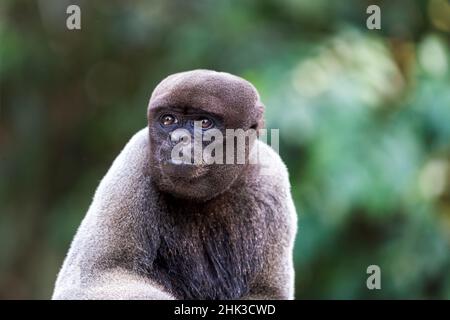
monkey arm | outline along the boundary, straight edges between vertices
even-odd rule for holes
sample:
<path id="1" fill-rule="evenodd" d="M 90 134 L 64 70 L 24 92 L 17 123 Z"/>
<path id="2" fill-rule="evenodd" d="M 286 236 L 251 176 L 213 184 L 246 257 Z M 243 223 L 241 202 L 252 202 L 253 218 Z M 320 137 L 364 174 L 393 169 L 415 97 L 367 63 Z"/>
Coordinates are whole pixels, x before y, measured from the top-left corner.
<path id="1" fill-rule="evenodd" d="M 292 255 L 292 251 L 290 246 L 284 247 L 280 247 L 280 243 L 271 247 L 266 249 L 266 257 L 263 270 L 256 278 L 252 285 L 251 285 L 249 294 L 243 297 L 244 300 L 290 300 L 294 298 L 294 271 Z"/>
<path id="2" fill-rule="evenodd" d="M 285 300 L 294 298 L 294 274 L 293 251 L 295 238 L 297 230 L 297 214 L 291 194 L 288 172 L 286 167 L 277 153 L 271 148 L 262 142 L 258 141 L 259 152 L 263 162 L 264 170 L 259 172 L 259 176 L 256 184 L 259 190 L 256 194 L 260 196 L 261 210 L 264 214 L 266 222 L 266 236 L 263 257 L 263 270 L 256 278 L 250 288 L 250 293 L 242 299 L 281 299 Z"/>
<path id="3" fill-rule="evenodd" d="M 141 265 L 154 255 L 148 243 L 156 245 L 158 231 L 146 227 L 152 224 L 153 217 L 148 214 L 148 193 L 150 188 L 145 184 L 149 182 L 145 170 L 148 158 L 148 129 L 143 129 L 134 136 L 116 159 L 99 185 L 91 205 L 77 232 L 57 279 L 52 299 L 173 299 L 172 295 L 164 290 L 146 277 L 140 275 Z"/>
<path id="4" fill-rule="evenodd" d="M 292 227 L 286 229 L 285 233 L 278 232 L 277 235 L 269 239 L 266 244 L 262 271 L 251 285 L 249 294 L 242 299 L 255 300 L 287 300 L 294 299 L 294 283 L 293 246 L 294 242 L 296 225 L 295 210 L 287 213 L 291 216 Z"/>
<path id="5" fill-rule="evenodd" d="M 141 300 L 171 300 L 176 298 L 166 292 L 159 286 L 145 278 L 127 270 L 119 268 L 109 270 L 105 270 L 96 274 L 96 280 L 84 285 L 77 283 L 70 284 L 61 278 L 60 285 L 56 288 L 52 298 L 56 300 L 80 300 L 84 299 L 107 300 L 132 300 L 136 299 Z"/>

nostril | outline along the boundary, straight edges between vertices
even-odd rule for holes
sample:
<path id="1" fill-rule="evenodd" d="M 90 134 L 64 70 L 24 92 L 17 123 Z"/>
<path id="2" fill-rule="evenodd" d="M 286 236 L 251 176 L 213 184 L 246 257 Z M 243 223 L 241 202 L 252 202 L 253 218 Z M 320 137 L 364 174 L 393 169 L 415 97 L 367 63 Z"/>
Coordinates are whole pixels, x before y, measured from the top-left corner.
<path id="1" fill-rule="evenodd" d="M 184 145 L 188 145 L 190 142 L 190 135 L 185 132 L 181 132 L 175 131 L 171 133 L 170 138 L 173 143 L 181 143 Z"/>
<path id="2" fill-rule="evenodd" d="M 189 144 L 190 142 L 190 140 L 188 136 L 182 136 L 180 142 L 181 142 L 185 145 Z"/>

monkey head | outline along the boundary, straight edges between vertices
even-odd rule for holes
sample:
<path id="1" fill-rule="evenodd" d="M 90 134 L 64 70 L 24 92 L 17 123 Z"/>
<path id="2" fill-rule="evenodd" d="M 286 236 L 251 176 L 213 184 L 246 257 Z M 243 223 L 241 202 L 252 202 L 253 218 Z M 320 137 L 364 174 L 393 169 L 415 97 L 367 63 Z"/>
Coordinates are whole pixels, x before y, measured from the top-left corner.
<path id="1" fill-rule="evenodd" d="M 154 90 L 151 96 L 147 112 L 150 143 L 150 164 L 151 176 L 159 190 L 173 195 L 177 197 L 197 201 L 205 201 L 215 197 L 229 188 L 246 168 L 248 163 L 248 152 L 254 142 L 247 138 L 245 159 L 243 163 L 239 163 L 226 161 L 211 163 L 203 158 L 195 162 L 196 154 L 193 155 L 194 161 L 177 160 L 173 156 L 173 152 L 177 147 L 183 149 L 183 145 L 190 145 L 189 156 L 195 151 L 195 144 L 200 140 L 199 148 L 205 148 L 213 141 L 223 143 L 224 154 L 228 152 L 227 157 L 233 152 L 233 160 L 237 149 L 237 144 L 230 150 L 225 146 L 228 140 L 236 138 L 226 135 L 231 130 L 241 129 L 246 133 L 249 129 L 258 130 L 263 126 L 263 105 L 255 88 L 247 81 L 239 77 L 226 73 L 207 70 L 195 70 L 171 75 L 164 79 Z M 224 140 L 216 140 L 216 136 L 208 142 L 201 138 L 212 132 L 221 133 Z"/>

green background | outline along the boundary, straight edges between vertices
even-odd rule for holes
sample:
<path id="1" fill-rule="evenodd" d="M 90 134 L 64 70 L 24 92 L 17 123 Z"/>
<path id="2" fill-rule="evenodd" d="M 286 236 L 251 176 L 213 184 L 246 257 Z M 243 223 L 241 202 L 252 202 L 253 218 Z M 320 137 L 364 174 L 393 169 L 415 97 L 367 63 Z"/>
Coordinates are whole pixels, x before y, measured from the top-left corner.
<path id="1" fill-rule="evenodd" d="M 49 298 L 59 268 L 73 236 L 89 205 L 96 187 L 115 157 L 130 137 L 146 124 L 146 106 L 153 87 L 168 74 L 196 68 L 205 68 L 230 72 L 246 78 L 257 87 L 266 106 L 266 127 L 280 129 L 280 153 L 289 168 L 292 190 L 299 217 L 299 230 L 295 248 L 296 298 L 368 298 L 450 298 L 450 2 L 446 0 L 412 1 L 251 0 L 247 1 L 56 1 L 1 0 L 0 8 L 0 298 Z M 82 31 L 70 31 L 66 29 L 67 4 L 80 4 Z M 366 9 L 372 3 L 381 7 L 382 30 L 368 30 Z M 381 290 L 368 290 L 366 268 L 373 263 L 381 267 Z"/>

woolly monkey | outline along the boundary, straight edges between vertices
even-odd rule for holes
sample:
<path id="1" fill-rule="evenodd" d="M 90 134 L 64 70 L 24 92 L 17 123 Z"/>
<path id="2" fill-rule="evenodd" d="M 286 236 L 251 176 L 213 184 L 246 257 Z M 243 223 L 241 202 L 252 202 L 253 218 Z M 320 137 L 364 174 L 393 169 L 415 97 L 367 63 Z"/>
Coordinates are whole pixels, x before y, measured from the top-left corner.
<path id="1" fill-rule="evenodd" d="M 116 159 L 98 187 L 91 205 L 77 232 L 57 279 L 53 299 L 292 299 L 294 292 L 293 245 L 296 232 L 296 213 L 291 196 L 287 170 L 281 159 L 270 147 L 258 140 L 252 140 L 247 143 L 247 151 L 257 146 L 266 166 L 264 174 L 261 165 L 250 162 L 251 153 L 246 154 L 244 163 L 221 164 L 193 163 L 172 160 L 171 151 L 183 139 L 174 132 L 182 128 L 186 134 L 194 135 L 194 123 L 199 123 L 203 134 L 214 128 L 225 134 L 223 144 L 227 143 L 226 129 L 260 129 L 263 124 L 263 107 L 256 89 L 247 81 L 231 74 L 206 70 L 196 70 L 174 74 L 164 79 L 153 91 L 148 108 L 148 126 L 135 134 Z"/>

